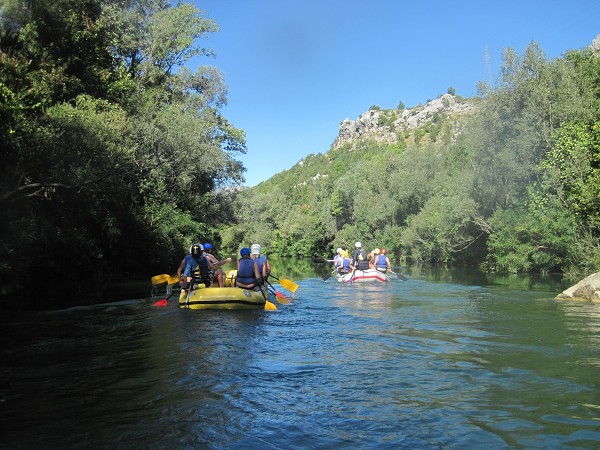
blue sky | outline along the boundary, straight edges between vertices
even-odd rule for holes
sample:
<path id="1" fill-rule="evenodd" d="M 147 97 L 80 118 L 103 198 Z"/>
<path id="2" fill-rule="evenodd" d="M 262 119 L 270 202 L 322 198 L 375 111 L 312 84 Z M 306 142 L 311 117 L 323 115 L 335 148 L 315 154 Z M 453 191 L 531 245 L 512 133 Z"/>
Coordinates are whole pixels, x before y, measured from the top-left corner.
<path id="1" fill-rule="evenodd" d="M 533 40 L 539 44 L 547 58 L 560 57 L 565 51 L 587 47 L 600 32 L 600 0 L 542 1 L 474 1 L 328 0 L 194 0 L 195 5 L 220 26 L 220 32 L 209 35 L 201 44 L 216 52 L 216 60 L 203 59 L 200 63 L 214 65 L 222 71 L 229 89 L 228 104 L 223 111 L 224 117 L 246 132 L 248 153 L 239 157 L 247 169 L 246 185 L 253 186 L 292 166 L 309 154 L 327 152 L 338 133 L 340 122 L 346 118 L 353 120 L 374 105 L 384 108 L 396 108 L 401 100 L 408 108 L 435 98 L 453 87 L 463 98 L 476 95 L 477 82 L 486 78 L 486 48 L 489 59 L 489 72 L 493 78 L 498 74 L 503 49 L 510 47 L 521 53 Z"/>

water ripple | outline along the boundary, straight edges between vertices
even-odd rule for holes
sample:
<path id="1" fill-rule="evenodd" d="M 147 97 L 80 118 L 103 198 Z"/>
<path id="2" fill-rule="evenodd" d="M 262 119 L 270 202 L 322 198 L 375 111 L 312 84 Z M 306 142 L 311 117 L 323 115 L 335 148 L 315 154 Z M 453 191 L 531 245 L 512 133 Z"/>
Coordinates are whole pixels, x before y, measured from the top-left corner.
<path id="1" fill-rule="evenodd" d="M 4 432 L 0 440 L 1 448 L 339 448 L 517 448 L 597 448 L 600 442 L 598 363 L 600 359 L 598 305 L 560 303 L 538 291 L 429 282 L 423 279 L 396 280 L 384 285 L 350 285 L 317 279 L 303 280 L 290 305 L 279 305 L 278 311 L 195 311 L 153 307 L 146 299 L 5 319 L 0 424 Z"/>

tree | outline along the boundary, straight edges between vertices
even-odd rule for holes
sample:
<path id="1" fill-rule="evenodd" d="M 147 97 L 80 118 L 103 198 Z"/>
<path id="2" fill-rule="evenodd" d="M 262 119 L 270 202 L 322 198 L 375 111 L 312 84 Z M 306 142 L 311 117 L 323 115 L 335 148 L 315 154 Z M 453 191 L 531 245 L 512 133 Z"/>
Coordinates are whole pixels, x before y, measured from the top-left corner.
<path id="1" fill-rule="evenodd" d="M 490 226 L 493 230 L 489 237 L 487 245 L 489 251 L 484 267 L 491 271 L 515 273 L 534 272 L 548 273 L 553 271 L 557 271 L 564 265 L 567 254 L 574 241 L 576 233 L 576 221 L 574 216 L 567 211 L 555 205 L 542 209 L 513 208 L 506 210 L 499 210 L 490 220 Z"/>
<path id="2" fill-rule="evenodd" d="M 0 275 L 4 293 L 19 292 L 26 296 L 31 274 L 35 272 L 37 282 L 61 289 L 53 281 L 68 268 L 73 281 L 69 294 L 76 296 L 112 273 L 148 273 L 175 264 L 192 239 L 219 239 L 215 226 L 232 218 L 227 198 L 215 190 L 241 181 L 244 168 L 234 157 L 245 150 L 244 133 L 231 125 L 219 112 L 226 103 L 226 89 L 218 70 L 204 65 L 193 73 L 183 67 L 193 56 L 210 56 L 212 52 L 199 46 L 199 39 L 219 28 L 192 5 L 182 4 L 172 7 L 164 0 L 118 0 L 110 2 L 91 0 L 59 0 L 52 2 L 12 0 L 0 20 L 0 96 L 4 101 L 0 107 L 3 162 L 0 180 L 0 200 L 7 219 L 1 226 L 2 237 Z M 43 273 L 36 273 L 40 260 L 45 262 Z"/>
<path id="3" fill-rule="evenodd" d="M 521 204 L 527 196 L 527 187 L 536 179 L 536 167 L 551 146 L 553 132 L 564 122 L 577 117 L 589 118 L 593 111 L 588 94 L 577 87 L 579 75 L 572 65 L 562 60 L 550 62 L 546 61 L 538 45 L 533 43 L 527 48 L 523 59 L 511 49 L 505 51 L 501 70 L 502 83 L 493 93 L 487 96 L 480 113 L 475 116 L 467 135 L 471 152 L 470 160 L 475 178 L 473 194 L 484 216 L 491 216 L 496 209 L 502 209 Z"/>

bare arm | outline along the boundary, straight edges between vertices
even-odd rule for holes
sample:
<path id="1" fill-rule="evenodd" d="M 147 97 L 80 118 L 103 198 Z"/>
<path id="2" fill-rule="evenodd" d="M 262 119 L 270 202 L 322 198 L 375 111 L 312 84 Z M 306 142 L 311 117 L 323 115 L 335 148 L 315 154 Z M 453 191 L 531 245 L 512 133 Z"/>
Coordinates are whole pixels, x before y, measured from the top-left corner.
<path id="1" fill-rule="evenodd" d="M 183 272 L 185 268 L 185 258 L 183 258 L 177 270 L 177 274 L 180 281 L 182 280 Z"/>

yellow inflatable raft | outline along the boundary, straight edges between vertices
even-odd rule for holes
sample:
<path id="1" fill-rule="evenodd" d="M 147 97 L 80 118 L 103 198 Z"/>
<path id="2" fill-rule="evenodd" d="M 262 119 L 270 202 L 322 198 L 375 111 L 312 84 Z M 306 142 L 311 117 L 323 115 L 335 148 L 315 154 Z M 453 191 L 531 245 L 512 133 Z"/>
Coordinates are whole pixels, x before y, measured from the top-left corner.
<path id="1" fill-rule="evenodd" d="M 182 290 L 179 297 L 179 304 L 180 308 L 200 309 L 265 309 L 267 301 L 260 291 L 251 291 L 235 287 L 211 288 L 200 287 L 191 291 L 188 298 L 188 292 Z"/>
<path id="2" fill-rule="evenodd" d="M 179 297 L 179 304 L 180 308 L 201 309 L 277 309 L 273 303 L 268 300 L 269 294 L 268 290 L 260 291 L 247 290 L 236 287 L 231 287 L 237 271 L 228 271 L 225 287 L 212 287 L 206 288 L 203 284 L 197 285 L 195 289 L 190 292 L 188 298 L 188 292 L 182 290 Z"/>

